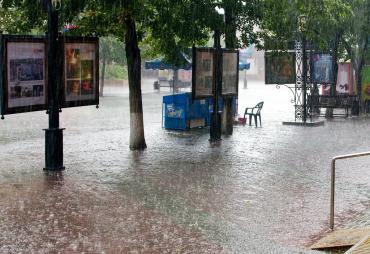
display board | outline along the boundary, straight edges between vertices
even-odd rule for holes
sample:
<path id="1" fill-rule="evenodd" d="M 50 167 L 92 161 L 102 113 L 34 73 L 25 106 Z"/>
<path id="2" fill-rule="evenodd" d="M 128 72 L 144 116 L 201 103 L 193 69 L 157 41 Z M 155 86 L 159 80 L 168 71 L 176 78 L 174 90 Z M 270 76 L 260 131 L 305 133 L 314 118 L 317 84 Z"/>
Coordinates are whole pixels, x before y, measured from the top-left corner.
<path id="1" fill-rule="evenodd" d="M 265 84 L 295 84 L 296 82 L 295 54 L 292 52 L 265 52 Z"/>
<path id="2" fill-rule="evenodd" d="M 1 87 L 1 115 L 28 112 L 42 110 L 46 109 L 47 95 L 47 75 L 46 46 L 45 39 L 40 37 L 28 36 L 1 35 L 1 75 L 0 79 Z"/>
<path id="3" fill-rule="evenodd" d="M 370 100 L 370 66 L 364 66 L 362 70 L 362 93 L 361 93 L 363 101 L 364 100 Z"/>
<path id="4" fill-rule="evenodd" d="M 334 82 L 334 77 L 332 59 L 332 55 L 328 54 L 323 54 L 319 53 L 321 54 L 312 54 L 310 58 L 311 82 L 317 84 L 333 84 Z"/>
<path id="5" fill-rule="evenodd" d="M 238 94 L 239 70 L 239 51 L 237 50 L 231 50 L 223 49 L 222 56 L 222 95 L 225 96 L 234 96 Z"/>
<path id="6" fill-rule="evenodd" d="M 215 77 L 214 73 L 215 67 L 215 48 L 193 48 L 193 55 L 192 76 L 193 74 L 192 83 L 192 88 L 193 98 L 202 98 L 214 96 L 213 95 L 215 83 Z"/>
<path id="7" fill-rule="evenodd" d="M 64 99 L 63 107 L 68 107 L 92 105 L 99 105 L 99 58 L 98 51 L 99 53 L 98 38 L 82 37 L 65 37 L 64 50 L 65 55 L 64 62 Z"/>
<path id="8" fill-rule="evenodd" d="M 338 74 L 337 79 L 336 90 L 337 94 L 353 94 L 353 89 L 351 64 L 349 63 L 339 63 L 338 66 Z"/>

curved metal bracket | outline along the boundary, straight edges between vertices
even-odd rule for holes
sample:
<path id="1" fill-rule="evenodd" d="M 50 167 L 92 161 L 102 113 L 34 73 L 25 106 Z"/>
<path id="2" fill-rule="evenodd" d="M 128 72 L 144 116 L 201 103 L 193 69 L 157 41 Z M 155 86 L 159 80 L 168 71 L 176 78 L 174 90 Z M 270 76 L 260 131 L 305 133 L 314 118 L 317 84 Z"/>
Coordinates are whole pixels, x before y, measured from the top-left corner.
<path id="1" fill-rule="evenodd" d="M 291 91 L 293 95 L 293 99 L 291 99 L 291 103 L 292 103 L 294 104 L 296 100 L 296 94 L 293 88 L 285 84 L 277 84 L 276 87 L 278 89 L 280 89 L 282 85 L 283 86 L 287 87 L 290 91 Z"/>

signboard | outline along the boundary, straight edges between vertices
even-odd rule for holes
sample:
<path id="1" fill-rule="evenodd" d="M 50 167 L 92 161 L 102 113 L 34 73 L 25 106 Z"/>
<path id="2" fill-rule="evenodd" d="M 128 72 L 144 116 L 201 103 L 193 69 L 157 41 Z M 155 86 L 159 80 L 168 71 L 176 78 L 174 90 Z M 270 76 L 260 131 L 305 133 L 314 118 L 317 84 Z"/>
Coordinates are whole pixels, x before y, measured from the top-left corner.
<path id="1" fill-rule="evenodd" d="M 238 94 L 239 72 L 239 54 L 238 50 L 229 50 L 225 49 L 223 50 L 222 59 L 222 95 L 225 96 L 234 96 Z"/>
<path id="2" fill-rule="evenodd" d="M 265 84 L 296 84 L 295 54 L 286 52 L 282 53 L 283 52 L 265 52 Z"/>
<path id="3" fill-rule="evenodd" d="M 332 60 L 332 56 L 329 54 L 314 54 L 310 56 L 311 72 L 311 81 L 312 83 L 327 84 L 333 84 L 334 80 L 333 69 Z"/>
<path id="4" fill-rule="evenodd" d="M 338 71 L 336 87 L 336 94 L 340 95 L 342 94 L 343 95 L 347 94 L 348 95 L 353 94 L 353 93 L 352 72 L 350 63 L 339 63 L 338 66 Z M 328 84 L 324 83 L 322 86 L 322 95 L 330 95 L 330 91 L 333 84 Z"/>
<path id="5" fill-rule="evenodd" d="M 65 37 L 64 51 L 65 55 L 64 62 L 65 67 L 64 72 L 64 107 L 69 107 L 91 105 L 99 105 L 99 58 L 98 51 L 99 53 L 98 38 L 69 37 Z"/>
<path id="6" fill-rule="evenodd" d="M 339 63 L 338 66 L 338 74 L 337 79 L 336 90 L 337 94 L 352 94 L 353 92 L 352 77 L 351 72 L 352 74 L 351 68 L 351 64 L 349 63 Z"/>
<path id="7" fill-rule="evenodd" d="M 193 55 L 192 76 L 193 74 L 192 83 L 192 88 L 193 98 L 202 98 L 209 97 L 213 96 L 215 81 L 214 77 L 215 63 L 215 56 L 214 58 L 215 49 L 211 48 L 193 48 Z"/>
<path id="8" fill-rule="evenodd" d="M 364 66 L 362 70 L 362 99 L 365 100 L 370 100 L 370 66 Z"/>
<path id="9" fill-rule="evenodd" d="M 2 55 L 1 68 L 2 72 L 1 79 L 2 86 L 1 93 L 1 113 L 2 115 L 42 110 L 46 108 L 47 95 L 46 52 L 45 39 L 39 37 L 25 36 L 3 35 L 1 42 L 1 57 Z"/>

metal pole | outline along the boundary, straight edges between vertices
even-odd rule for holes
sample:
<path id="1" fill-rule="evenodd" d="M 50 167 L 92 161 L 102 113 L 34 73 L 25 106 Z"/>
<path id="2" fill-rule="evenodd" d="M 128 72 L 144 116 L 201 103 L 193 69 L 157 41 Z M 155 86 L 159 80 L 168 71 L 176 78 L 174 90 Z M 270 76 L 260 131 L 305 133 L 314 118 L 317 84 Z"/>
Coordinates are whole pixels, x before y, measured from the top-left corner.
<path id="1" fill-rule="evenodd" d="M 335 160 L 334 158 L 331 162 L 331 188 L 330 205 L 330 214 L 329 225 L 331 230 L 335 229 L 334 228 L 334 214 L 335 190 Z"/>
<path id="2" fill-rule="evenodd" d="M 244 75 L 244 89 L 247 89 L 247 71 L 245 68 Z"/>
<path id="3" fill-rule="evenodd" d="M 303 58 L 302 71 L 303 71 L 302 84 L 303 108 L 303 122 L 306 123 L 307 119 L 307 88 L 306 84 L 307 80 L 307 60 L 306 43 L 306 39 L 304 33 L 302 33 L 302 49 L 303 53 L 302 58 Z"/>
<path id="4" fill-rule="evenodd" d="M 45 130 L 45 170 L 56 171 L 64 170 L 63 161 L 63 129 L 59 128 L 59 118 L 60 96 L 60 86 L 61 78 L 60 80 L 61 70 L 60 58 L 61 52 L 61 43 L 58 37 L 58 11 L 52 6 L 52 0 L 47 0 L 48 24 L 48 32 L 47 36 L 48 46 L 47 50 L 48 56 L 48 104 L 49 128 Z"/>
<path id="5" fill-rule="evenodd" d="M 339 160 L 353 158 L 366 156 L 370 156 L 370 152 L 361 152 L 363 153 L 358 153 L 352 154 L 342 155 L 334 157 L 331 162 L 331 187 L 330 206 L 330 212 L 329 225 L 331 230 L 335 229 L 334 228 L 334 213 L 335 193 L 335 174 L 336 169 L 335 164 L 336 160 Z"/>
<path id="6" fill-rule="evenodd" d="M 218 112 L 219 107 L 218 102 L 219 94 L 222 80 L 221 59 L 222 56 L 220 40 L 221 39 L 221 35 L 219 30 L 215 30 L 214 39 L 214 47 L 216 48 L 215 67 L 215 81 L 214 85 L 213 102 L 213 110 L 211 126 L 210 131 L 210 141 L 212 142 L 221 140 L 221 118 L 219 113 Z"/>

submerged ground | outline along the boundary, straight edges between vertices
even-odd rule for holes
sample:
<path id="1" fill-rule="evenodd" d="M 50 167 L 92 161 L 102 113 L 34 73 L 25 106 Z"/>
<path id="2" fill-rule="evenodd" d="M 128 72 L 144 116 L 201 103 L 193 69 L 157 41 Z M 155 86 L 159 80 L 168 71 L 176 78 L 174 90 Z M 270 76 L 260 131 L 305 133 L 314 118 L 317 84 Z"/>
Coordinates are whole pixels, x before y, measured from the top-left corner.
<path id="1" fill-rule="evenodd" d="M 325 122 L 324 126 L 315 128 L 283 126 L 282 121 L 292 120 L 294 116 L 290 90 L 283 88 L 279 89 L 256 82 L 249 82 L 247 90 L 240 86 L 239 111 L 260 101 L 266 101 L 262 113 L 262 128 L 235 125 L 234 135 L 223 139 L 219 145 L 210 145 L 208 129 L 200 129 L 187 132 L 169 131 L 162 129 L 162 96 L 169 94 L 169 90 L 156 93 L 152 88 L 152 80 L 146 80 L 143 89 L 145 132 L 148 149 L 143 152 L 129 152 L 129 113 L 127 88 L 107 87 L 105 97 L 101 98 L 101 108 L 87 107 L 64 109 L 61 115 L 61 126 L 66 128 L 64 135 L 64 152 L 66 169 L 61 175 L 46 174 L 42 169 L 44 165 L 44 134 L 42 129 L 48 127 L 45 111 L 9 116 L 0 125 L 0 253 L 289 253 L 310 253 L 309 245 L 328 230 L 328 222 L 330 183 L 330 159 L 336 155 L 370 150 L 370 117 L 337 118 Z M 369 209 L 370 184 L 369 157 L 338 162 L 337 185 L 336 227 L 355 227 L 358 221 L 366 225 L 366 213 Z"/>

